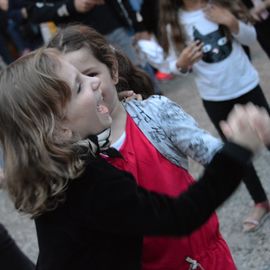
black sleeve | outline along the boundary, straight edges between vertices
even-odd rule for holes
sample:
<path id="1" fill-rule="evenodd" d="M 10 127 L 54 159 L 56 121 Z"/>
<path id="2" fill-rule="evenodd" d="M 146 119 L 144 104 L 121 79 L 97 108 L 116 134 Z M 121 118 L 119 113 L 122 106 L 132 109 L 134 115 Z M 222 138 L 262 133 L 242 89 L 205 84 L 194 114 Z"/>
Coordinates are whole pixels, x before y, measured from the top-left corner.
<path id="1" fill-rule="evenodd" d="M 34 270 L 35 268 L 34 264 L 31 262 L 29 258 L 25 256 L 25 255 L 19 248 L 11 237 L 8 233 L 4 226 L 0 223 L 0 263 L 1 269 L 18 270 L 18 269 L 23 270 Z"/>
<path id="2" fill-rule="evenodd" d="M 200 180 L 193 185 L 185 192 L 175 198 L 148 191 L 137 186 L 130 174 L 120 171 L 103 161 L 102 170 L 100 167 L 100 160 L 92 163 L 89 169 L 89 178 L 87 182 L 92 181 L 92 186 L 90 190 L 83 188 L 84 192 L 88 194 L 87 196 L 82 196 L 82 186 L 74 197 L 72 204 L 75 208 L 73 212 L 84 218 L 84 222 L 96 230 L 123 234 L 166 235 L 185 235 L 190 233 L 196 229 L 206 221 L 215 210 L 218 207 L 229 197 L 238 186 L 251 157 L 251 152 L 231 143 L 226 143 L 221 151 L 217 153 L 205 170 L 203 175 Z M 93 180 L 93 172 L 96 171 L 97 181 Z"/>
<path id="3" fill-rule="evenodd" d="M 56 23 L 63 23 L 68 22 L 69 18 L 72 17 L 74 19 L 80 14 L 76 12 L 74 5 L 73 0 L 48 1 L 44 0 L 41 0 L 37 1 L 28 1 L 27 8 L 28 17 L 29 21 L 33 22 L 34 23 L 39 23 L 49 21 L 53 21 Z"/>
<path id="4" fill-rule="evenodd" d="M 116 13 L 125 25 L 131 27 L 136 32 L 146 31 L 141 14 L 137 14 L 132 8 L 128 0 L 117 1 L 113 0 L 107 0 L 106 2 L 114 9 Z"/>
<path id="5" fill-rule="evenodd" d="M 144 0 L 142 6 L 141 13 L 143 18 L 143 22 L 145 27 L 147 31 L 153 33 L 157 36 L 158 34 L 158 27 L 159 9 L 159 1 L 157 0 Z"/>
<path id="6" fill-rule="evenodd" d="M 128 0 L 123 0 L 125 1 L 122 1 L 128 13 L 131 20 L 132 20 L 132 24 L 135 32 L 137 32 L 146 31 L 146 30 L 143 19 L 142 15 L 140 13 L 136 13 L 132 8 Z"/>

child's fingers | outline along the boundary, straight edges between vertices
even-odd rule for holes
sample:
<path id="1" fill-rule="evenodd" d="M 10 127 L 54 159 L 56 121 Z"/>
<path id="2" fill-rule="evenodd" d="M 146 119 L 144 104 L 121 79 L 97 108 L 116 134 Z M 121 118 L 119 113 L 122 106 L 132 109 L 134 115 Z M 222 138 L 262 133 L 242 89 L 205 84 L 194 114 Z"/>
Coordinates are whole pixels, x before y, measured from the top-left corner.
<path id="1" fill-rule="evenodd" d="M 126 98 L 126 102 L 127 101 L 134 99 L 139 101 L 143 100 L 142 95 L 140 94 L 135 94 L 131 96 Z"/>
<path id="2" fill-rule="evenodd" d="M 197 40 L 193 41 L 186 47 L 187 52 L 188 51 L 191 52 L 198 49 L 198 45 L 199 47 L 201 43 L 201 41 Z"/>
<path id="3" fill-rule="evenodd" d="M 228 124 L 227 122 L 223 121 L 222 120 L 219 124 L 220 127 L 223 133 L 227 139 L 230 139 L 232 135 L 232 130 Z"/>
<path id="4" fill-rule="evenodd" d="M 233 124 L 235 124 L 237 121 L 237 124 L 241 124 L 241 118 L 242 120 L 245 116 L 245 110 L 243 106 L 238 104 L 236 104 L 233 108 L 231 112 L 229 114 L 227 118 L 227 122 Z"/>
<path id="5" fill-rule="evenodd" d="M 141 101 L 143 100 L 143 98 L 141 94 L 136 94 L 136 100 Z"/>
<path id="6" fill-rule="evenodd" d="M 242 105 L 236 105 L 233 109 L 229 115 L 227 120 L 220 123 L 220 126 L 222 131 L 227 138 L 236 143 L 248 148 L 253 151 L 255 152 L 262 148 L 262 142 L 259 137 L 257 131 L 253 129 L 249 122 L 246 111 L 246 107 Z"/>
<path id="7" fill-rule="evenodd" d="M 193 44 L 189 49 L 189 53 L 188 55 L 192 62 L 196 62 L 197 59 L 201 58 L 203 53 L 202 51 L 203 43 L 199 41 L 195 41 L 197 42 Z"/>
<path id="8" fill-rule="evenodd" d="M 192 64 L 197 62 L 197 61 L 201 60 L 201 59 L 203 55 L 202 51 L 199 51 L 195 53 L 191 58 Z"/>
<path id="9" fill-rule="evenodd" d="M 252 104 L 248 104 L 246 107 L 247 116 L 249 119 L 250 124 L 254 130 L 256 130 L 260 138 L 264 143 L 268 145 L 270 142 L 270 120 L 268 112 L 265 109 Z"/>
<path id="10" fill-rule="evenodd" d="M 133 92 L 135 91 L 130 90 L 126 90 L 126 91 L 119 92 L 118 95 L 119 100 L 123 100 L 133 96 L 133 95 L 137 95 Z"/>

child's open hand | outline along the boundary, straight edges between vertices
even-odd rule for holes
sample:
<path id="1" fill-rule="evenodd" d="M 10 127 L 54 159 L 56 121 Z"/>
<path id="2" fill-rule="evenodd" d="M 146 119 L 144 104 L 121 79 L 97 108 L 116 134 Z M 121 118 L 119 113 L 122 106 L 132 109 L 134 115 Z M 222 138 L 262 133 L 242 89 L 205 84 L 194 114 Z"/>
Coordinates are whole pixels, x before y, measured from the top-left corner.
<path id="1" fill-rule="evenodd" d="M 234 109 L 230 113 L 226 121 L 221 121 L 220 126 L 225 136 L 230 140 L 251 150 L 254 152 L 256 152 L 261 149 L 264 145 L 264 140 L 262 139 L 266 132 L 270 142 L 270 119 L 268 115 L 266 115 L 264 111 L 250 104 L 246 106 L 240 105 L 235 105 Z M 256 122 L 263 113 L 264 121 Z M 258 126 L 263 125 L 260 128 L 260 132 L 256 127 L 260 127 Z"/>
<path id="2" fill-rule="evenodd" d="M 228 27 L 232 33 L 236 33 L 236 35 L 239 31 L 239 24 L 237 18 L 227 9 L 218 5 L 210 4 L 208 4 L 204 10 L 204 12 L 207 18 L 212 21 L 218 24 L 223 25 Z"/>
<path id="3" fill-rule="evenodd" d="M 264 144 L 269 146 L 270 144 L 270 118 L 268 112 L 263 108 L 256 106 L 252 103 L 248 103 L 245 107 L 246 113 L 248 117 L 249 121 L 250 124 L 253 129 L 256 130 L 260 138 L 263 142 Z"/>
<path id="4" fill-rule="evenodd" d="M 201 59 L 203 54 L 202 49 L 203 45 L 204 44 L 199 41 L 195 41 L 191 43 L 181 52 L 181 53 L 176 63 L 177 68 L 179 69 L 188 71 L 193 65 L 195 63 Z"/>

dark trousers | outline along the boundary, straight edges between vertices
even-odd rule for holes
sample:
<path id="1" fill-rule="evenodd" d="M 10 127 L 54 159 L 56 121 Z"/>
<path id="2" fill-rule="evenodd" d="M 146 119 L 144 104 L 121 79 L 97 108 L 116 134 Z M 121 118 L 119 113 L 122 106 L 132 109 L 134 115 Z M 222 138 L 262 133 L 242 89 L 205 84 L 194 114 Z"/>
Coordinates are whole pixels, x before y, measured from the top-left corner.
<path id="1" fill-rule="evenodd" d="M 268 56 L 270 58 L 270 20 L 270 16 L 265 20 L 264 20 L 261 22 L 257 22 L 255 25 L 256 32 L 257 34 L 257 38 L 259 43 L 265 52 Z M 267 11 L 270 12 L 270 10 Z"/>
<path id="2" fill-rule="evenodd" d="M 222 120 L 226 120 L 229 113 L 232 109 L 235 104 L 245 104 L 251 102 L 257 105 L 265 108 L 270 115 L 270 110 L 269 106 L 260 86 L 259 85 L 251 91 L 235 99 L 224 101 L 209 101 L 203 100 L 203 104 L 206 111 L 209 117 L 219 133 L 223 140 L 226 140 L 219 126 L 219 122 Z M 243 180 L 251 196 L 255 203 L 259 203 L 267 200 L 267 196 L 262 185 L 260 181 L 253 165 L 251 165 L 247 172 L 246 176 Z"/>
<path id="3" fill-rule="evenodd" d="M 270 59 L 270 38 L 269 40 L 270 32 L 270 16 L 265 20 L 260 21 L 262 22 L 256 22 L 255 27 L 258 41 L 265 52 L 268 56 Z M 245 4 L 248 9 L 250 9 L 254 7 L 254 6 L 251 0 L 243 0 L 242 2 Z M 268 7 L 268 12 L 270 12 L 270 10 Z"/>
<path id="4" fill-rule="evenodd" d="M 10 236 L 5 228 L 1 223 L 0 225 L 0 269 L 3 270 L 34 270 L 35 268 L 34 264 L 25 256 Z"/>

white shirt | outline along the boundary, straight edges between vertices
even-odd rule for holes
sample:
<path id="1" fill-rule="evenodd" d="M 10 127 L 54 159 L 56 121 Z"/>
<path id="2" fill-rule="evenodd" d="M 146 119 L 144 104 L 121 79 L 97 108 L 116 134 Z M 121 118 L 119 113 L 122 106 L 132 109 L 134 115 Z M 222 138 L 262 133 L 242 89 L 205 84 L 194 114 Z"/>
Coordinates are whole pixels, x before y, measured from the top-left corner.
<path id="1" fill-rule="evenodd" d="M 194 64 L 192 68 L 199 93 L 202 99 L 212 101 L 224 101 L 236 98 L 248 92 L 257 86 L 259 82 L 259 77 L 257 72 L 251 63 L 243 49 L 241 44 L 249 46 L 256 43 L 256 33 L 253 26 L 245 24 L 240 21 L 239 24 L 239 32 L 237 35 L 233 34 L 233 38 L 231 42 L 232 49 L 229 55 L 224 59 L 220 61 L 212 63 L 209 63 L 202 60 Z M 190 12 L 184 11 L 179 11 L 179 18 L 187 36 L 187 42 L 194 41 L 194 28 L 202 35 L 208 35 L 218 30 L 219 26 L 215 23 L 208 20 L 205 16 L 203 10 L 199 10 Z M 179 54 L 174 50 L 170 35 L 170 27 L 167 27 L 170 44 L 169 54 L 165 59 L 163 51 L 157 43 L 155 45 L 159 53 L 159 57 L 151 57 L 146 53 L 150 63 L 162 71 L 171 72 L 176 74 L 180 74 L 176 66 L 177 57 Z M 150 41 L 153 45 L 154 40 Z"/>

